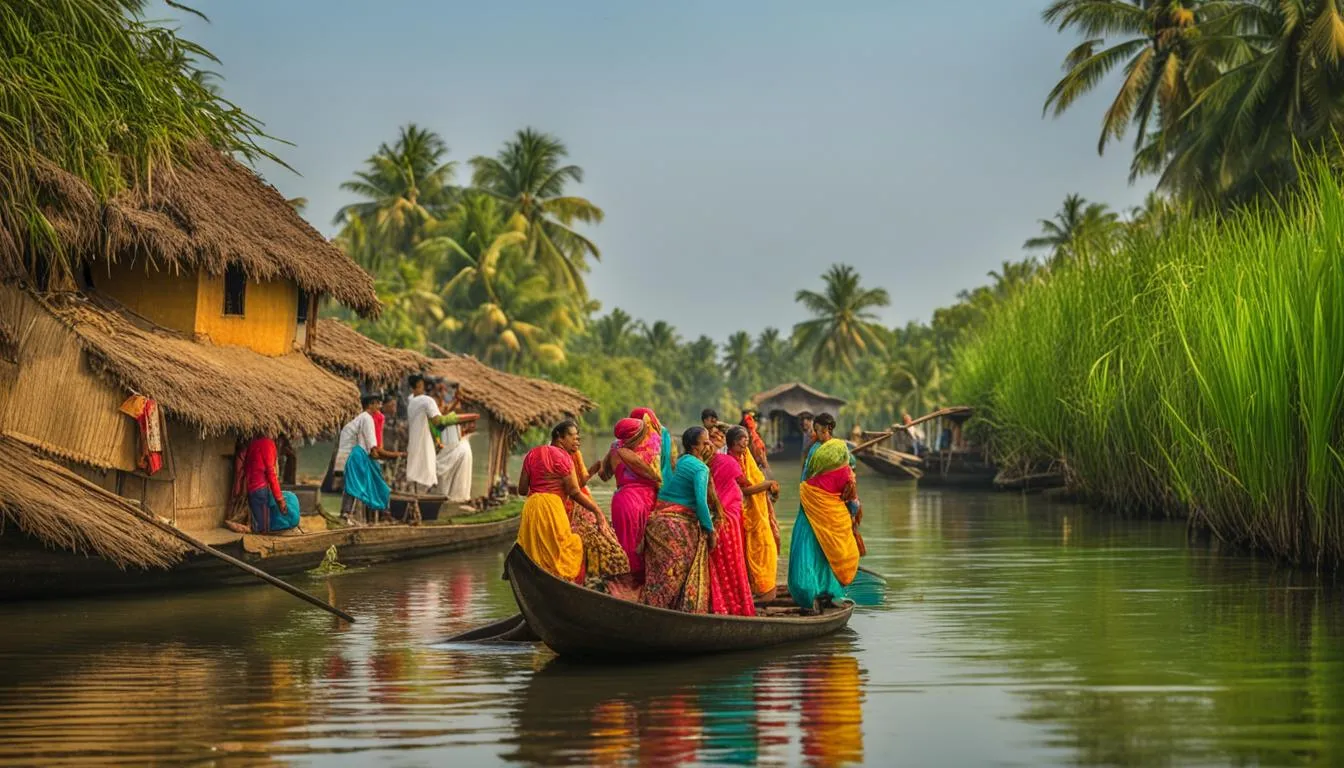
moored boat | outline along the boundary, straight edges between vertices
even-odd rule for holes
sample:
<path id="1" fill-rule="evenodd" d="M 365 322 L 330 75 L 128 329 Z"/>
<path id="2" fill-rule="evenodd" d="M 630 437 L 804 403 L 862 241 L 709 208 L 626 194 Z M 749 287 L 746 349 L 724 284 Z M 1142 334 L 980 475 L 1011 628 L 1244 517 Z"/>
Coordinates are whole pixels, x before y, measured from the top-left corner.
<path id="1" fill-rule="evenodd" d="M 517 545 L 506 558 L 505 578 L 509 581 L 522 615 L 544 643 L 561 656 L 602 659 L 675 657 L 755 649 L 817 638 L 839 630 L 847 625 L 855 607 L 851 603 L 827 608 L 815 615 L 804 615 L 797 606 L 770 605 L 757 617 L 693 614 L 653 607 L 615 597 L 559 579 L 535 565 Z"/>

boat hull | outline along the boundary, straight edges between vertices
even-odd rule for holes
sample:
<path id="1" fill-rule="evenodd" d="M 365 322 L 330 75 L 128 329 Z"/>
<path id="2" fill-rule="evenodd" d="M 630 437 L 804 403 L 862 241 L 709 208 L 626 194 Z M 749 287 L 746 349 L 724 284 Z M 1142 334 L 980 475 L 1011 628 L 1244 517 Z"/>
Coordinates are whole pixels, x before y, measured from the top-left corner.
<path id="1" fill-rule="evenodd" d="M 262 583 L 257 579 L 209 555 L 190 553 L 182 562 L 167 570 L 121 569 L 99 558 L 51 548 L 15 530 L 0 535 L 0 600 L 44 599 L 130 592 L 179 590 Z M 471 525 L 376 526 L 286 536 L 245 535 L 231 542 L 215 544 L 214 548 L 279 577 L 310 570 L 321 563 L 329 546 L 336 546 L 340 562 L 347 565 L 363 565 L 428 556 L 502 543 L 515 537 L 520 520 L 517 516 L 501 521 Z"/>
<path id="2" fill-rule="evenodd" d="M 519 607 L 529 626 L 549 648 L 564 657 L 610 660 L 644 658 L 666 658 L 756 649 L 817 638 L 836 632 L 847 625 L 853 610 L 853 605 L 832 608 L 816 616 L 746 617 L 692 614 L 658 608 L 616 598 L 554 577 L 533 563 L 516 545 L 506 558 L 506 573 Z"/>

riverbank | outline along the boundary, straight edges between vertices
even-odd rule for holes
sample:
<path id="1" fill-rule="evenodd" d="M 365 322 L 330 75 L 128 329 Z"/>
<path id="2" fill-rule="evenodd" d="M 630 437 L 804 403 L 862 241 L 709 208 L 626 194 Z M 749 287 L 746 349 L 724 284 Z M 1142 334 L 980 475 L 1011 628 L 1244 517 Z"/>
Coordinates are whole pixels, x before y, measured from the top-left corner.
<path id="1" fill-rule="evenodd" d="M 1106 506 L 1186 517 L 1228 541 L 1259 549 L 1293 562 L 1336 567 L 1344 556 L 1344 459 L 1340 447 L 1344 393 L 1344 272 L 1338 260 L 1344 237 L 1344 191 L 1326 169 L 1316 169 L 1312 185 L 1280 210 L 1246 212 L 1221 221 L 1181 219 L 1160 232 L 1135 232 L 1115 254 L 1060 268 L 993 307 L 981 328 L 957 351 L 954 398 L 982 408 L 983 424 L 1002 460 L 1063 460 L 1073 492 Z"/>

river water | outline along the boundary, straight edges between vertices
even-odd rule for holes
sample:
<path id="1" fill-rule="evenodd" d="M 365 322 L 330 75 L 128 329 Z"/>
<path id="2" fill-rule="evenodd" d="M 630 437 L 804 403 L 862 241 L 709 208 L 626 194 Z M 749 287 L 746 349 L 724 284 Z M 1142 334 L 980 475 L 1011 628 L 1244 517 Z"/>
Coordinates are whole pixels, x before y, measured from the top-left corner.
<path id="1" fill-rule="evenodd" d="M 501 574 L 505 547 L 296 580 L 307 589 L 331 597 L 360 620 L 348 626 L 264 585 L 175 595 L 0 606 L 0 765 L 118 764 L 388 766 L 763 764 L 767 765 L 1344 764 L 1344 609 L 1339 591 L 1312 576 L 1191 543 L 1179 523 L 1123 519 L 1025 496 L 931 491 L 866 475 L 861 478 L 869 566 L 891 578 L 884 605 L 857 612 L 848 631 L 819 642 L 760 653 L 614 669 L 563 664 L 543 649 L 489 650 L 444 647 L 441 638 L 515 610 Z"/>

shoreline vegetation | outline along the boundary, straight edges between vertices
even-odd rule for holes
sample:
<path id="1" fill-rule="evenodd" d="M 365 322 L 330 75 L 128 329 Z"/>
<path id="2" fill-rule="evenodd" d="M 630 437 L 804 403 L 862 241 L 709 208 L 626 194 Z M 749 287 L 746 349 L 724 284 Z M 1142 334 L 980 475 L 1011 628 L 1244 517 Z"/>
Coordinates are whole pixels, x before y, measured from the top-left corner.
<path id="1" fill-rule="evenodd" d="M 1344 455 L 1339 414 L 1344 408 L 1344 278 L 1336 259 L 1344 239 L 1340 133 L 1344 128 L 1344 17 L 1334 0 L 1054 0 L 1042 11 L 1042 21 L 1079 38 L 1043 103 L 1045 115 L 1063 113 L 1094 89 L 1115 89 L 1101 120 L 1100 153 L 1132 137 L 1132 178 L 1155 179 L 1158 190 L 1126 216 L 1073 194 L 1014 259 L 923 324 L 886 328 L 877 315 L 891 297 L 840 263 L 796 292 L 801 318 L 792 328 L 684 340 L 673 325 L 602 306 L 588 295 L 584 276 L 605 257 L 591 235 L 605 218 L 601 206 L 577 194 L 585 174 L 559 138 L 529 127 L 461 165 L 442 136 L 413 124 L 377 148 L 342 186 L 356 201 L 336 212 L 337 244 L 373 277 L 384 311 L 375 320 L 325 308 L 381 343 L 423 351 L 433 342 L 498 368 L 574 386 L 602 405 L 588 421 L 609 426 L 632 402 L 652 406 L 669 422 L 693 423 L 706 405 L 731 418 L 753 393 L 789 380 L 805 380 L 847 400 L 842 421 L 876 428 L 959 400 L 984 412 L 978 427 L 1004 461 L 1062 461 L 1074 489 L 1109 506 L 1183 515 L 1227 540 L 1253 545 L 1295 562 L 1337 563 L 1344 559 Z M 51 208 L 54 190 L 69 173 L 90 187 L 89 211 L 119 195 L 144 194 L 204 145 L 249 159 L 274 158 L 261 123 L 224 98 L 209 51 L 144 18 L 145 0 L 15 0 L 0 17 L 0 82 L 0 114 L 39 128 L 0 135 L 0 159 L 11 193 L 0 201 L 0 272 L 48 291 L 74 286 L 79 255 L 61 245 L 68 212 Z"/>

